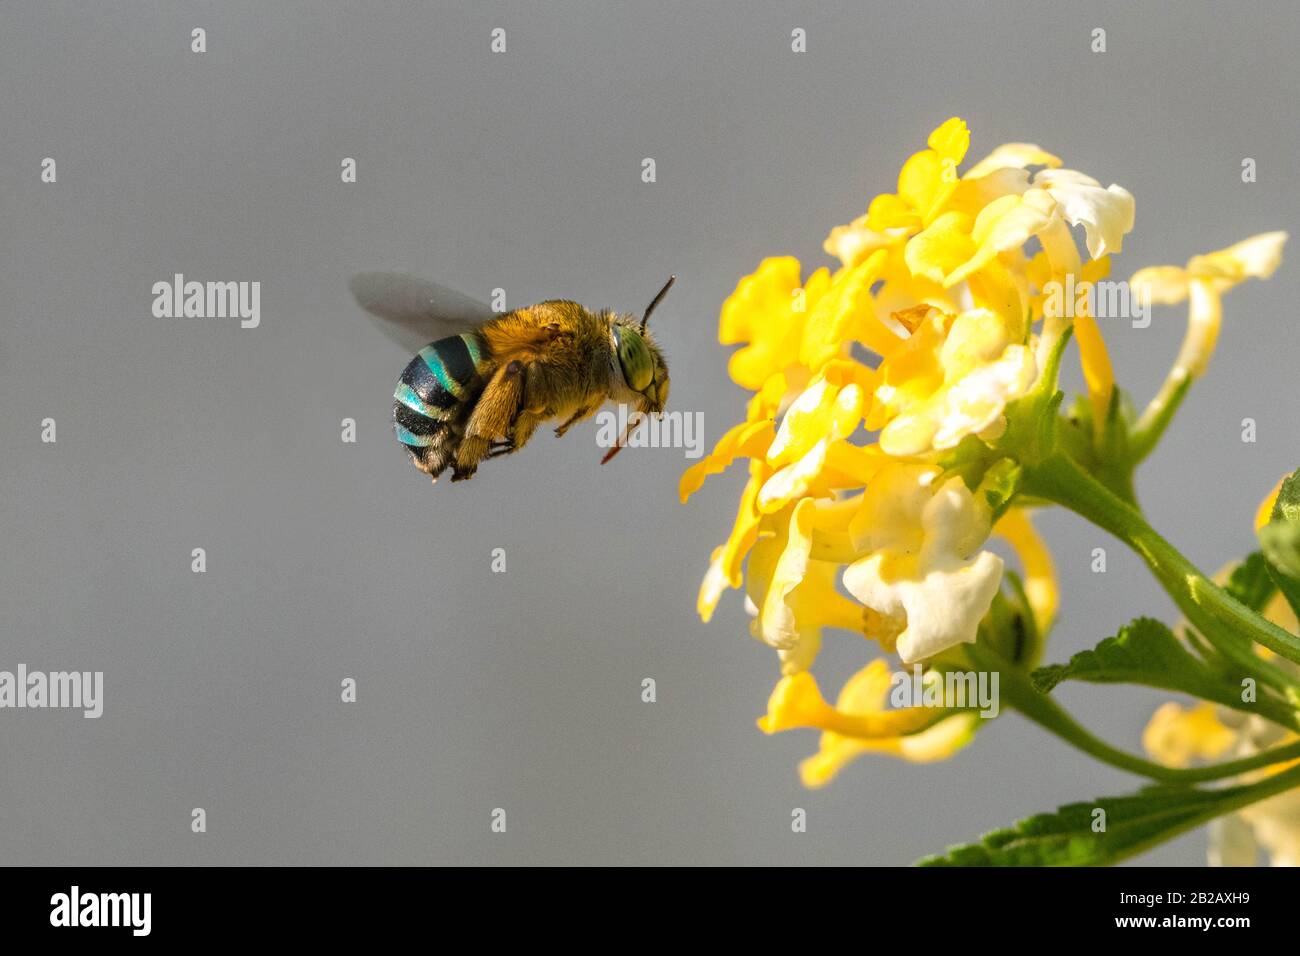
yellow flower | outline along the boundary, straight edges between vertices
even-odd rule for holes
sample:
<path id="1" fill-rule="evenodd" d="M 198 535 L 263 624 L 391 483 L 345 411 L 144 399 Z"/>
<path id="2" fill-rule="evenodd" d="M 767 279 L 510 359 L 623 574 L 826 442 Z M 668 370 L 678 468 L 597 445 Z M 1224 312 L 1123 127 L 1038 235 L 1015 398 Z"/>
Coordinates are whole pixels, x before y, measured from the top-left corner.
<path id="1" fill-rule="evenodd" d="M 1129 279 L 1132 293 L 1158 304 L 1175 304 L 1189 298 L 1187 330 L 1178 354 L 1160 389 L 1139 418 L 1136 427 L 1139 431 L 1151 429 L 1189 381 L 1200 377 L 1208 366 L 1216 345 L 1221 323 L 1223 293 L 1249 278 L 1268 279 L 1279 265 L 1287 234 L 1279 231 L 1256 235 L 1225 249 L 1192 258 L 1184 269 L 1172 266 L 1151 267 L 1140 270 Z"/>
<path id="2" fill-rule="evenodd" d="M 822 629 L 832 627 L 863 631 L 862 609 L 835 589 L 838 565 L 813 559 L 811 555 L 817 518 L 815 501 L 805 498 L 777 518 L 775 532 L 760 538 L 750 555 L 746 578 L 749 600 L 758 613 L 751 625 L 752 635 L 777 650 L 783 674 L 792 674 L 808 669 L 819 650 Z"/>
<path id="3" fill-rule="evenodd" d="M 956 476 L 940 481 L 945 454 L 971 436 L 993 443 L 1006 433 L 1006 407 L 1029 393 L 1053 349 L 1073 323 L 1090 398 L 1099 417 L 1109 406 L 1114 377 L 1101 332 L 1086 307 L 1069 315 L 1048 314 L 1049 290 L 1068 279 L 1081 292 L 1102 278 L 1134 222 L 1134 202 L 1127 190 L 1061 167 L 1061 159 L 1030 143 L 1007 143 L 960 175 L 971 140 L 966 124 L 956 116 L 941 124 L 901 167 L 895 192 L 874 197 L 863 216 L 832 230 L 823 245 L 841 267 L 814 271 L 805 281 L 797 258 L 768 258 L 739 282 L 721 309 L 719 341 L 740 346 L 728 363 L 734 382 L 754 392 L 743 421 L 724 433 L 710 453 L 681 476 L 682 501 L 737 460 L 748 460 L 749 475 L 728 541 L 713 552 L 696 607 L 707 622 L 725 589 L 744 587 L 753 636 L 776 650 L 783 676 L 759 725 L 769 733 L 797 726 L 822 729 L 822 748 L 800 768 L 806 784 L 819 787 L 857 754 L 874 750 L 921 761 L 945 756 L 970 739 L 979 718 L 952 712 L 885 709 L 889 678 L 886 663 L 877 660 L 846 683 L 835 708 L 825 703 L 810 672 L 827 628 L 873 637 L 910 664 L 973 640 L 1001 585 L 1003 562 L 984 545 L 992 533 L 1007 540 L 1023 568 L 1026 597 L 1041 634 L 1050 628 L 1060 600 L 1050 555 L 1021 507 L 1011 506 L 993 527 L 990 503 Z M 1196 262 L 1197 275 L 1215 272 L 1220 285 L 1232 277 L 1231 264 Z M 1075 243 L 1079 226 L 1088 256 Z M 862 359 L 858 346 L 879 357 Z"/>
<path id="4" fill-rule="evenodd" d="M 897 193 L 877 196 L 863 215 L 849 223 L 832 229 L 823 247 L 846 266 L 854 266 L 877 251 L 893 247 L 912 234 L 931 224 L 942 211 L 956 211 L 974 217 L 986 204 L 1009 193 L 1022 194 L 1028 186 L 1027 166 L 1059 166 L 1061 160 L 1033 144 L 1011 143 L 999 147 L 960 178 L 955 171 L 969 147 L 970 134 L 964 122 L 954 116 L 930 134 L 929 148 L 911 156 L 900 173 Z"/>
<path id="5" fill-rule="evenodd" d="M 830 287 L 830 271 L 821 268 L 803 284 L 799 260 L 792 257 L 765 258 L 754 273 L 743 278 L 723 305 L 719 325 L 719 342 L 725 345 L 745 343 L 745 347 L 733 354 L 729 362 L 729 373 L 736 384 L 758 392 L 772 374 L 787 373 L 794 382 L 801 378 L 797 369 L 806 312 Z"/>
<path id="6" fill-rule="evenodd" d="M 906 244 L 905 257 L 912 272 L 947 287 L 969 281 L 978 300 L 997 309 L 1001 305 L 1004 316 L 1017 318 L 1024 313 L 1010 276 L 1004 277 L 1000 260 L 1012 255 L 1018 272 L 1024 244 L 1036 236 L 1042 243 L 1052 270 L 1051 278 L 1059 284 L 1068 276 L 1079 282 L 1085 272 L 1067 225 L 1083 225 L 1090 254 L 1095 260 L 1122 249 L 1123 236 L 1133 228 L 1135 207 L 1132 195 L 1116 184 L 1103 188 L 1095 179 L 1073 170 L 1043 169 L 1032 179 L 1032 187 L 995 198 L 974 213 L 954 210 L 943 213 Z M 1074 319 L 1094 411 L 1104 413 L 1112 385 L 1109 361 L 1100 332 L 1085 309 Z M 1064 316 L 1056 316 L 1044 350 L 1060 335 Z"/>
<path id="7" fill-rule="evenodd" d="M 1199 378 L 1207 366 L 1217 341 L 1221 317 L 1221 294 L 1250 278 L 1268 279 L 1279 265 L 1287 234 L 1279 231 L 1257 235 L 1222 250 L 1193 257 L 1184 268 L 1169 266 L 1141 269 L 1131 277 L 1130 284 L 1135 293 L 1149 295 L 1152 302 L 1173 305 L 1190 297 L 1187 335 L 1174 366 L 1174 372 Z"/>
<path id="8" fill-rule="evenodd" d="M 1037 366 L 1032 350 L 1020 340 L 1024 332 L 988 309 L 973 309 L 956 316 L 934 312 L 922 320 L 905 344 L 882 363 L 879 370 L 882 381 L 875 391 L 876 402 L 866 423 L 869 429 L 880 429 L 879 445 L 888 455 L 913 456 L 955 447 L 968 434 L 994 441 L 1005 429 L 1004 411 L 1007 403 L 1025 395 L 1036 380 Z"/>
<path id="9" fill-rule="evenodd" d="M 907 242 L 905 253 L 906 261 L 913 274 L 925 277 L 947 288 L 964 281 L 1000 254 L 1019 249 L 1031 238 L 1044 230 L 1052 223 L 1057 211 L 1056 201 L 1045 189 L 1030 189 L 1022 195 L 1005 195 L 987 204 L 975 216 L 959 211 L 945 212 Z"/>
<path id="10" fill-rule="evenodd" d="M 1154 713 L 1143 735 L 1143 745 L 1151 755 L 1170 767 L 1187 767 L 1194 759 L 1207 760 L 1219 757 L 1233 745 L 1236 735 L 1218 720 L 1215 706 L 1208 702 L 1202 702 L 1190 708 L 1185 708 L 1174 702 L 1166 702 Z"/>
<path id="11" fill-rule="evenodd" d="M 733 529 L 726 543 L 714 551 L 697 599 L 697 613 L 706 624 L 711 618 L 723 591 L 729 588 L 738 588 L 743 584 L 742 566 L 750 550 L 757 540 L 762 517 L 756 506 L 758 492 L 767 476 L 767 469 L 761 460 L 751 461 L 749 481 L 742 494 Z"/>
<path id="12" fill-rule="evenodd" d="M 991 517 L 986 506 L 971 494 L 959 477 L 950 479 L 940 487 L 933 487 L 939 469 L 895 462 L 881 471 L 867 488 L 849 530 L 855 547 L 865 555 L 844 571 L 844 587 L 878 616 L 868 624 L 872 635 L 887 647 L 894 646 L 905 664 L 926 659 L 952 646 L 975 641 L 979 621 L 987 612 L 1000 585 L 1004 562 L 991 552 L 979 549 L 990 533 Z"/>
<path id="13" fill-rule="evenodd" d="M 879 658 L 853 676 L 844 686 L 833 709 L 825 702 L 812 675 L 804 672 L 783 678 L 772 692 L 766 715 L 757 722 L 761 730 L 769 734 L 796 728 L 822 729 L 819 751 L 800 765 L 801 781 L 812 789 L 829 783 L 843 767 L 860 755 L 873 752 L 894 755 L 912 762 L 929 762 L 949 757 L 972 739 L 978 719 L 973 713 L 945 716 L 942 710 L 913 707 L 889 710 L 884 707 L 891 685 L 889 666 Z"/>
<path id="14" fill-rule="evenodd" d="M 850 342 L 856 340 L 884 355 L 897 346 L 899 339 L 878 318 L 871 290 L 873 284 L 881 277 L 888 260 L 887 251 L 881 250 L 860 263 L 840 270 L 832 278 L 828 289 L 808 311 L 799 352 L 800 361 L 803 366 L 815 372 L 831 361 L 845 356 Z"/>
<path id="15" fill-rule="evenodd" d="M 876 233 L 896 229 L 911 229 L 926 224 L 956 189 L 959 179 L 956 169 L 969 147 L 970 135 L 965 122 L 954 116 L 932 132 L 927 141 L 929 147 L 914 154 L 905 162 L 899 174 L 896 193 L 877 196 L 868 209 L 866 225 Z"/>
<path id="16" fill-rule="evenodd" d="M 761 389 L 748 403 L 746 421 L 731 428 L 720 438 L 711 452 L 684 472 L 679 482 L 679 498 L 685 504 L 693 494 L 700 489 L 709 476 L 721 473 L 738 458 L 764 459 L 775 435 L 774 419 L 787 392 L 785 376 L 779 373 L 768 378 Z"/>
<path id="17" fill-rule="evenodd" d="M 854 433 L 862 420 L 875 376 L 870 370 L 855 363 L 841 363 L 824 369 L 793 402 L 786 411 L 767 453 L 767 462 L 774 470 L 758 495 L 758 509 L 766 514 L 778 511 L 792 501 L 814 490 L 814 484 L 825 474 L 833 447 Z M 849 478 L 849 485 L 856 483 L 856 479 Z"/>

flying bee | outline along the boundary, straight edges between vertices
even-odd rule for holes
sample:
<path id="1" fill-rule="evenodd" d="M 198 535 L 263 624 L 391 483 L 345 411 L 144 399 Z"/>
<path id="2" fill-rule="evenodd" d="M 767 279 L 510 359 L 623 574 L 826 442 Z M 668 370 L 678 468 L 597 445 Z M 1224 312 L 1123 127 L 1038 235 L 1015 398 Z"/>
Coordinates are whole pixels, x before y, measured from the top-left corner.
<path id="1" fill-rule="evenodd" d="M 570 300 L 550 300 L 502 314 L 449 289 L 398 273 L 371 272 L 354 276 L 349 286 L 360 307 L 383 321 L 387 332 L 410 349 L 420 348 L 401 374 L 394 395 L 393 415 L 395 434 L 417 468 L 436 480 L 450 466 L 453 482 L 472 478 L 481 460 L 519 452 L 542 422 L 558 417 L 557 438 L 599 409 L 608 400 L 633 406 L 638 413 L 600 463 L 608 462 L 625 444 L 645 415 L 662 413 L 669 394 L 669 375 L 663 354 L 646 328 L 649 317 L 676 280 L 671 276 L 638 320 L 631 314 L 590 310 Z"/>

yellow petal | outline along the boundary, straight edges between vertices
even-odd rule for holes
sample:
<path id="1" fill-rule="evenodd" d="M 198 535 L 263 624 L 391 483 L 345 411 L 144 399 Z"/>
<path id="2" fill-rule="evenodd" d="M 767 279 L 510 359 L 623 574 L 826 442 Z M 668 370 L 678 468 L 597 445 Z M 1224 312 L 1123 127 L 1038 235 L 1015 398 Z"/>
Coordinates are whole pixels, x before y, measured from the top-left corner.
<path id="1" fill-rule="evenodd" d="M 1188 294 L 1188 276 L 1184 269 L 1174 266 L 1147 267 L 1134 273 L 1130 279 L 1131 291 L 1136 294 L 1155 304 L 1175 304 L 1184 300 Z"/>
<path id="2" fill-rule="evenodd" d="M 1054 155 L 1043 150 L 1035 144 L 1025 143 L 1007 143 L 996 148 L 987 156 L 968 169 L 964 178 L 972 179 L 982 177 L 1004 168 L 1024 169 L 1030 166 L 1044 166 L 1055 169 L 1061 165 L 1061 160 Z"/>
<path id="3" fill-rule="evenodd" d="M 1257 532 L 1271 521 L 1272 513 L 1283 484 L 1290 475 L 1284 475 L 1277 483 L 1261 503 L 1256 513 L 1254 527 Z"/>
<path id="4" fill-rule="evenodd" d="M 915 732 L 928 724 L 937 716 L 932 708 L 916 707 L 888 710 L 883 707 L 884 697 L 888 692 L 890 676 L 887 663 L 881 658 L 869 665 L 874 675 L 883 672 L 884 685 L 880 700 L 874 709 L 850 713 L 830 707 L 823 698 L 813 675 L 806 671 L 782 678 L 775 687 L 769 700 L 767 714 L 758 720 L 758 728 L 769 734 L 797 728 L 818 728 L 843 736 L 869 740 L 878 740 Z"/>
<path id="5" fill-rule="evenodd" d="M 723 547 L 721 566 L 729 585 L 734 588 L 740 587 L 743 581 L 741 569 L 745 558 L 757 539 L 762 516 L 756 508 L 758 494 L 766 474 L 764 470 L 756 470 L 751 465 L 751 477 L 743 492 L 732 533 Z"/>
<path id="6" fill-rule="evenodd" d="M 686 470 L 679 481 L 679 497 L 683 504 L 703 485 L 708 476 L 721 473 L 739 457 L 757 458 L 765 456 L 775 434 L 773 421 L 744 422 L 732 427 L 720 438 L 712 452 Z"/>
<path id="7" fill-rule="evenodd" d="M 813 516 L 813 501 L 805 498 L 796 505 L 790 517 L 783 544 L 768 581 L 764 582 L 762 601 L 758 620 L 761 638 L 771 646 L 779 649 L 792 647 L 800 641 L 800 629 L 794 606 L 790 600 L 791 594 L 803 581 L 808 568 Z"/>
<path id="8" fill-rule="evenodd" d="M 897 230 L 877 231 L 870 227 L 868 214 L 864 214 L 848 224 L 833 228 L 823 243 L 823 249 L 830 255 L 837 257 L 845 267 L 854 267 L 879 250 L 886 250 L 900 241 L 902 237 Z"/>
<path id="9" fill-rule="evenodd" d="M 799 459 L 825 437 L 824 433 L 830 414 L 840 390 L 823 378 L 818 378 L 794 400 L 786 411 L 767 454 L 769 464 L 778 467 Z"/>
<path id="10" fill-rule="evenodd" d="M 971 222 L 969 217 L 960 212 L 949 212 L 940 215 L 925 229 L 909 240 L 905 248 L 905 260 L 912 274 L 945 285 L 948 275 L 970 260 L 978 249 L 971 237 Z"/>
<path id="11" fill-rule="evenodd" d="M 811 789 L 819 788 L 831 782 L 841 770 L 859 756 L 870 753 L 893 755 L 913 763 L 926 763 L 948 758 L 972 740 L 979 720 L 974 714 L 958 714 L 940 721 L 934 725 L 911 735 L 873 740 L 865 740 L 828 733 L 824 734 L 819 752 L 801 762 L 799 768 L 802 784 Z"/>
<path id="12" fill-rule="evenodd" d="M 756 500 L 758 510 L 765 515 L 779 511 L 795 499 L 805 495 L 824 467 L 830 441 L 823 440 L 817 442 L 802 458 L 778 469 L 763 483 Z"/>
<path id="13" fill-rule="evenodd" d="M 806 311 L 829 282 L 828 270 L 819 270 L 801 287 L 799 261 L 791 257 L 765 258 L 754 273 L 741 279 L 722 307 L 719 323 L 719 340 L 721 344 L 745 344 L 729 358 L 728 372 L 737 384 L 756 391 L 774 374 L 782 372 L 797 361 Z"/>
<path id="14" fill-rule="evenodd" d="M 970 133 L 965 121 L 958 117 L 951 117 L 933 131 L 928 137 L 927 144 L 944 159 L 956 164 L 960 163 L 964 158 L 970 144 Z"/>
<path id="15" fill-rule="evenodd" d="M 1114 375 L 1106 344 L 1097 323 L 1084 308 L 1076 314 L 1074 323 L 1075 335 L 1079 345 L 1081 365 L 1091 404 L 1094 421 L 1099 424 L 1105 421 L 1114 384 Z"/>
<path id="16" fill-rule="evenodd" d="M 902 230 L 910 230 L 920 225 L 920 217 L 911 204 L 902 195 L 882 194 L 871 200 L 866 217 L 866 224 L 869 229 L 878 234 L 882 234 Z"/>
<path id="17" fill-rule="evenodd" d="M 866 752 L 893 755 L 912 762 L 929 762 L 949 757 L 971 739 L 979 718 L 972 714 L 959 714 L 931 723 L 938 713 L 919 707 L 887 711 L 884 706 L 893 678 L 885 660 L 874 660 L 845 683 L 834 709 L 825 702 L 811 673 L 803 673 L 782 679 L 770 698 L 767 715 L 758 721 L 766 734 L 801 727 L 822 727 L 818 753 L 799 764 L 803 784 L 813 789 L 829 783 L 844 766 Z"/>
<path id="18" fill-rule="evenodd" d="M 870 290 L 888 256 L 882 248 L 856 266 L 842 270 L 833 277 L 830 288 L 809 312 L 801 344 L 800 361 L 811 370 L 817 371 L 827 362 L 842 354 L 856 330 L 860 315 L 875 316 Z M 887 336 L 881 339 L 882 344 L 893 344 L 898 341 Z"/>
<path id="19" fill-rule="evenodd" d="M 719 545 L 712 553 L 709 567 L 702 582 L 697 598 L 697 612 L 703 622 L 708 623 L 711 619 L 722 594 L 729 586 L 723 563 L 724 547 Z"/>
<path id="20" fill-rule="evenodd" d="M 1143 743 L 1148 753 L 1169 767 L 1185 767 L 1195 759 L 1208 760 L 1220 757 L 1233 743 L 1236 735 L 1218 720 L 1214 705 L 1203 701 L 1187 709 L 1174 702 L 1168 702 L 1156 710 L 1144 732 Z"/>
<path id="21" fill-rule="evenodd" d="M 1024 575 L 1025 592 L 1040 633 L 1044 634 L 1051 628 L 1059 603 L 1059 593 L 1053 560 L 1046 544 L 1031 523 L 1027 509 L 1016 507 L 1006 511 L 994 526 L 992 533 L 1001 537 L 1009 543 L 1020 561 Z"/>
<path id="22" fill-rule="evenodd" d="M 1237 284 L 1248 278 L 1269 279 L 1280 263 L 1283 246 L 1287 238 L 1287 233 L 1279 231 L 1254 236 L 1219 251 L 1194 257 L 1188 262 L 1187 271 L 1190 275 L 1202 278 L 1219 280 L 1225 284 L 1220 289 Z"/>
<path id="23" fill-rule="evenodd" d="M 733 292 L 723 303 L 719 324 L 719 344 L 727 345 L 750 341 L 755 337 L 757 326 L 768 320 L 769 311 L 780 312 L 780 307 L 789 305 L 792 291 L 801 286 L 801 267 L 798 259 L 787 256 L 764 258 L 755 272 L 742 278 Z"/>

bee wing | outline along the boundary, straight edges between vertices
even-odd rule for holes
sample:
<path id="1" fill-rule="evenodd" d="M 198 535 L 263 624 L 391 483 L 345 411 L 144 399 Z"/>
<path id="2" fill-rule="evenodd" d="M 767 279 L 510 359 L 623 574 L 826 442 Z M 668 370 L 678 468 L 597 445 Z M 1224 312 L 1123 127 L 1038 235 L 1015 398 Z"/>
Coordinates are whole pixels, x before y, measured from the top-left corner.
<path id="1" fill-rule="evenodd" d="M 385 333 L 411 352 L 417 351 L 429 342 L 471 330 L 497 316 L 488 305 L 446 287 L 406 274 L 394 272 L 365 272 L 352 276 L 349 287 L 358 304 L 375 319 Z"/>

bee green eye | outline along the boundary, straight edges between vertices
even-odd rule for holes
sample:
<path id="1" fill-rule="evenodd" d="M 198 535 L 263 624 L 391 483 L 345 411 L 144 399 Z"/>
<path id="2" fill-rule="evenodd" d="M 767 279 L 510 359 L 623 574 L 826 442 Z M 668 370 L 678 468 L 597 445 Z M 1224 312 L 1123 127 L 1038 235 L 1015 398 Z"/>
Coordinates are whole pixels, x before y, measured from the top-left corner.
<path id="1" fill-rule="evenodd" d="M 656 399 L 661 409 L 667 403 L 669 392 L 669 380 L 666 376 L 658 383 L 656 393 Z"/>
<path id="2" fill-rule="evenodd" d="M 653 359 L 643 338 L 636 330 L 624 327 L 617 330 L 616 335 L 618 346 L 618 358 L 625 381 L 633 391 L 642 391 L 651 384 L 654 374 Z"/>

